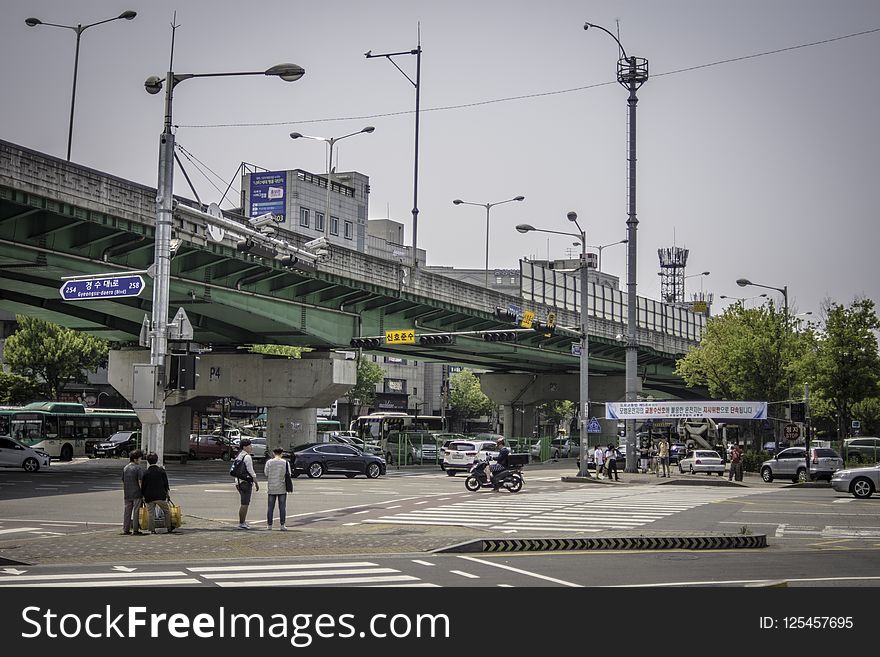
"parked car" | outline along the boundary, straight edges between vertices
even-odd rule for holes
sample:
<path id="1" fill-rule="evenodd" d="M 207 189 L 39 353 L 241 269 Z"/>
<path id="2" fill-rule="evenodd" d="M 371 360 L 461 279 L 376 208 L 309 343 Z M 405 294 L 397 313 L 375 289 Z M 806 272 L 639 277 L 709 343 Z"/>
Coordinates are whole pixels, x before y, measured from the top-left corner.
<path id="1" fill-rule="evenodd" d="M 218 435 L 212 434 L 191 434 L 189 444 L 189 458 L 196 459 L 208 459 L 219 458 L 225 461 L 230 461 L 234 448 L 230 441 Z"/>
<path id="2" fill-rule="evenodd" d="M 466 438 L 461 440 L 454 440 L 449 442 L 443 460 L 443 468 L 449 476 L 453 476 L 458 472 L 466 472 L 478 460 L 497 457 L 499 450 L 495 441 L 471 439 Z"/>
<path id="3" fill-rule="evenodd" d="M 365 453 L 349 445 L 329 443 L 312 443 L 295 447 L 292 455 L 293 477 L 305 472 L 310 478 L 318 478 L 326 474 L 343 474 L 349 478 L 353 478 L 359 474 L 363 474 L 368 478 L 374 479 L 386 473 L 386 463 L 383 458 Z"/>
<path id="4" fill-rule="evenodd" d="M 855 497 L 861 499 L 867 499 L 880 489 L 880 463 L 873 466 L 838 470 L 832 475 L 831 486 L 835 491 L 851 493 Z"/>
<path id="5" fill-rule="evenodd" d="M 41 450 L 32 448 L 9 436 L 4 437 L 0 437 L 0 467 L 22 468 L 27 472 L 36 472 L 42 467 L 48 467 L 51 461 L 49 454 Z"/>
<path id="6" fill-rule="evenodd" d="M 724 464 L 718 452 L 711 450 L 689 450 L 682 459 L 679 460 L 679 472 L 683 473 L 687 472 L 693 474 L 700 472 L 704 472 L 708 474 L 716 473 L 723 477 L 724 471 Z"/>
<path id="7" fill-rule="evenodd" d="M 766 482 L 771 482 L 776 478 L 783 478 L 790 479 L 794 482 L 807 480 L 806 455 L 806 449 L 802 447 L 791 447 L 782 450 L 772 458 L 763 462 L 760 468 L 761 477 Z M 843 467 L 843 461 L 835 451 L 829 448 L 811 448 L 810 479 L 831 479 L 834 472 Z"/>
<path id="8" fill-rule="evenodd" d="M 386 443 L 384 457 L 387 464 L 434 464 L 439 463 L 437 442 L 432 433 L 423 431 L 393 431 L 389 433 Z"/>
<path id="9" fill-rule="evenodd" d="M 123 431 L 112 434 L 106 441 L 97 443 L 93 449 L 93 453 L 96 458 L 105 457 L 118 457 L 127 458 L 131 452 L 139 447 L 140 443 L 140 432 L 134 431 Z"/>
<path id="10" fill-rule="evenodd" d="M 877 463 L 880 459 L 880 438 L 874 437 L 859 437 L 853 438 L 845 439 L 843 452 L 847 460 L 858 462 Z"/>
<path id="11" fill-rule="evenodd" d="M 669 456 L 669 463 L 674 464 L 678 463 L 687 453 L 687 446 L 682 443 L 675 443 L 670 445 Z"/>
<path id="12" fill-rule="evenodd" d="M 549 446 L 549 457 L 555 459 L 562 458 L 575 457 L 579 456 L 580 450 L 579 443 L 573 439 L 561 437 L 550 439 Z M 533 458 L 540 458 L 542 442 L 539 440 L 531 445 L 530 453 Z"/>
<path id="13" fill-rule="evenodd" d="M 434 437 L 438 445 L 440 465 L 442 470 L 446 470 L 445 459 L 449 445 L 453 442 L 461 440 L 470 440 L 471 438 L 459 433 L 433 433 Z"/>

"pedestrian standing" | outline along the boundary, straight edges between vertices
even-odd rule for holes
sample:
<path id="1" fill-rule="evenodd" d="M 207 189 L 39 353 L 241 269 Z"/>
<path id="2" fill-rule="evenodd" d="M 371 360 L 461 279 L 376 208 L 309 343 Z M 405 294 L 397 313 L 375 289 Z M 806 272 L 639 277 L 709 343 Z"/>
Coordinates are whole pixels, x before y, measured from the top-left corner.
<path id="1" fill-rule="evenodd" d="M 735 444 L 731 453 L 729 476 L 729 480 L 735 479 L 737 481 L 743 481 L 743 453 L 738 443 Z"/>
<path id="2" fill-rule="evenodd" d="M 170 490 L 166 471 L 158 465 L 158 455 L 152 452 L 146 456 L 149 466 L 143 475 L 142 486 L 143 498 L 148 507 L 148 529 L 155 535 L 155 507 L 160 507 L 164 513 L 166 533 L 172 533 L 174 529 L 172 524 L 171 511 L 168 501 Z"/>
<path id="3" fill-rule="evenodd" d="M 613 475 L 614 481 L 619 481 L 617 465 L 617 459 L 620 455 L 619 450 L 613 444 L 609 444 L 605 454 L 607 474 L 608 479 L 611 480 Z"/>
<path id="4" fill-rule="evenodd" d="M 605 454 L 604 449 L 600 446 L 596 446 L 593 453 L 593 457 L 596 469 L 597 479 L 601 479 L 604 470 L 605 458 Z"/>
<path id="5" fill-rule="evenodd" d="M 658 445 L 658 452 L 659 464 L 658 475 L 662 477 L 669 477 L 669 444 L 666 438 L 662 437 Z"/>
<path id="6" fill-rule="evenodd" d="M 647 473 L 648 471 L 651 448 L 651 439 L 647 437 L 642 438 L 640 453 L 640 468 L 642 473 Z"/>
<path id="7" fill-rule="evenodd" d="M 130 462 L 124 467 L 122 475 L 124 498 L 123 535 L 142 535 L 139 522 L 140 508 L 143 504 L 142 482 L 145 468 L 139 462 L 143 454 L 140 449 L 134 449 L 130 455 Z"/>
<path id="8" fill-rule="evenodd" d="M 239 522 L 238 529 L 249 530 L 250 527 L 246 520 L 249 505 L 251 500 L 252 492 L 259 489 L 253 464 L 252 456 L 253 448 L 250 440 L 243 438 L 239 442 L 240 450 L 235 460 L 243 460 L 245 473 L 243 477 L 237 478 L 236 487 L 240 495 Z"/>
<path id="9" fill-rule="evenodd" d="M 286 485 L 287 478 L 290 474 L 289 462 L 282 457 L 283 449 L 277 446 L 273 451 L 273 458 L 267 460 L 264 466 L 264 473 L 267 478 L 268 506 L 267 513 L 267 531 L 272 529 L 275 505 L 277 500 L 281 532 L 286 530 L 286 504 L 288 491 Z"/>

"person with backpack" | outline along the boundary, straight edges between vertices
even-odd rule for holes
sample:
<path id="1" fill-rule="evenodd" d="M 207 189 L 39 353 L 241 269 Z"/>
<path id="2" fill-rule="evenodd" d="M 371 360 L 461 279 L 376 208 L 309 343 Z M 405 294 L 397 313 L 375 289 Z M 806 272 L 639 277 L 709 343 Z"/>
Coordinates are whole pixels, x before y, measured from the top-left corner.
<path id="1" fill-rule="evenodd" d="M 155 534 L 155 510 L 156 506 L 160 507 L 164 513 L 166 533 L 174 533 L 170 506 L 168 501 L 170 488 L 166 471 L 158 465 L 158 455 L 152 452 L 147 455 L 148 467 L 142 478 L 142 487 L 143 499 L 148 508 L 148 528 L 151 534 Z"/>
<path id="2" fill-rule="evenodd" d="M 617 459 L 621 457 L 621 454 L 615 445 L 609 444 L 605 454 L 607 477 L 610 481 L 613 477 L 614 481 L 619 481 L 617 465 Z"/>
<path id="3" fill-rule="evenodd" d="M 250 440 L 243 438 L 239 444 L 240 450 L 233 463 L 230 472 L 236 479 L 236 488 L 240 495 L 239 521 L 238 529 L 249 530 L 251 526 L 245 521 L 253 490 L 260 490 L 257 482 L 252 457 L 253 448 Z"/>

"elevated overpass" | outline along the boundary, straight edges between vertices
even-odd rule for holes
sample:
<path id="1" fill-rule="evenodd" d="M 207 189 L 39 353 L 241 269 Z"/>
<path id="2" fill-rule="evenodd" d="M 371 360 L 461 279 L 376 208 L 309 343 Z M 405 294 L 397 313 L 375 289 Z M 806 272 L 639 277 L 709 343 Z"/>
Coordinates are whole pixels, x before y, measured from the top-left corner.
<path id="1" fill-rule="evenodd" d="M 577 376 L 580 358 L 571 354 L 572 332 L 561 331 L 549 338 L 537 332 L 519 334 L 517 342 L 488 342 L 475 332 L 511 327 L 493 318 L 494 308 L 517 304 L 533 309 L 540 320 L 555 310 L 559 327 L 578 327 L 576 309 L 533 303 L 426 271 L 413 272 L 403 264 L 332 245 L 330 257 L 312 270 L 285 266 L 279 255 L 240 252 L 235 229 L 227 230 L 219 242 L 212 239 L 209 220 L 175 211 L 173 234 L 181 243 L 171 262 L 170 309 L 184 308 L 193 326 L 195 341 L 222 352 L 247 344 L 277 344 L 310 347 L 320 352 L 347 347 L 354 336 L 382 336 L 386 330 L 413 329 L 418 333 L 457 332 L 453 345 L 379 345 L 369 351 L 428 361 L 442 361 L 528 378 Z M 152 280 L 145 275 L 146 289 L 140 297 L 68 302 L 59 298 L 62 276 L 146 270 L 152 264 L 156 189 L 0 140 L 0 308 L 100 336 L 121 345 L 137 345 L 144 317 L 151 312 Z M 697 343 L 698 335 L 685 336 L 670 329 L 651 328 L 641 309 L 657 302 L 639 298 L 639 374 L 645 388 L 683 392 L 682 382 L 672 374 L 675 360 Z M 591 377 L 611 377 L 622 382 L 625 356 L 617 336 L 625 332 L 624 322 L 601 314 L 589 316 Z M 281 230 L 275 236 L 302 249 L 308 237 Z M 247 226 L 246 219 L 224 212 L 226 225 Z M 179 205 L 198 207 L 192 200 L 177 198 Z M 689 319 L 702 328 L 702 316 Z"/>

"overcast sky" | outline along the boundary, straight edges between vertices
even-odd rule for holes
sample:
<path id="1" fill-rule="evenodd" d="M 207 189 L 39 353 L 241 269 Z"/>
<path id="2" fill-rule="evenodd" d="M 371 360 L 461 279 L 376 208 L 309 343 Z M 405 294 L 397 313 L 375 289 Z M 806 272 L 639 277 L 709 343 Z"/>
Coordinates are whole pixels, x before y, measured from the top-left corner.
<path id="1" fill-rule="evenodd" d="M 173 68 L 176 73 L 252 71 L 291 61 L 305 67 L 306 75 L 295 84 L 262 77 L 188 80 L 176 87 L 173 106 L 178 142 L 201 163 L 210 183 L 193 163 L 186 166 L 203 202 L 218 202 L 243 161 L 269 169 L 325 170 L 325 144 L 288 138 L 291 131 L 334 138 L 373 124 L 375 133 L 354 136 L 335 145 L 338 170 L 357 170 L 371 177 L 370 217 L 401 220 L 411 244 L 415 92 L 413 85 L 387 60 L 363 55 L 415 49 L 420 25 L 422 53 L 418 246 L 428 250 L 428 265 L 482 268 L 485 256 L 485 209 L 451 204 L 454 198 L 485 204 L 523 195 L 526 200 L 491 209 L 490 267 L 515 268 L 520 256 L 564 257 L 572 239 L 513 230 L 518 222 L 552 230 L 571 231 L 566 212 L 576 211 L 592 245 L 605 244 L 627 237 L 627 91 L 616 83 L 617 46 L 607 34 L 582 29 L 586 20 L 618 32 L 628 54 L 648 58 L 651 77 L 638 92 L 638 294 L 657 299 L 660 292 L 658 248 L 676 245 L 691 250 L 686 274 L 712 273 L 687 279 L 687 289 L 714 292 L 716 313 L 727 304 L 718 295 L 750 296 L 773 291 L 735 286 L 737 277 L 789 290 L 789 302 L 798 312 L 817 311 L 824 298 L 848 304 L 857 295 L 880 300 L 877 269 L 880 228 L 876 215 L 880 39 L 880 3 L 875 0 L 682 0 L 603 1 L 447 0 L 300 1 L 156 0 L 6 0 L 0 22 L 3 101 L 0 105 L 0 138 L 63 158 L 66 154 L 75 40 L 74 30 L 24 25 L 28 16 L 63 25 L 89 24 L 135 9 L 137 18 L 94 26 L 82 34 L 72 155 L 75 162 L 155 187 L 164 97 L 144 92 L 144 79 L 168 71 L 173 11 L 178 23 Z M 626 281 L 625 246 L 604 249 L 602 268 Z M 400 56 L 394 60 L 414 80 L 416 56 Z M 177 173 L 174 191 L 192 197 L 184 177 Z"/>

